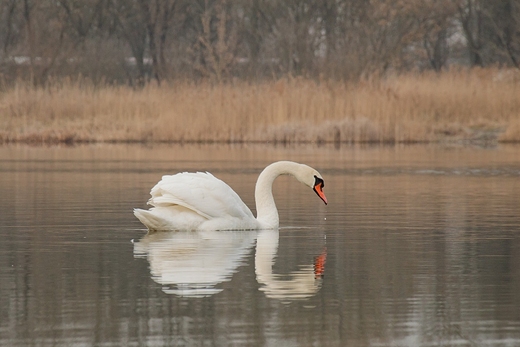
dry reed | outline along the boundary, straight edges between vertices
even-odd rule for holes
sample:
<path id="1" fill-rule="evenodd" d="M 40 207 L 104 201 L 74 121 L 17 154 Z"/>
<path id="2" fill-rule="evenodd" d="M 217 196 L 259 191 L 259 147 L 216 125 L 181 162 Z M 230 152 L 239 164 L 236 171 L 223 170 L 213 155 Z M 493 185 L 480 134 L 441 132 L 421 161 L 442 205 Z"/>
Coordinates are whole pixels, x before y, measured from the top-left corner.
<path id="1" fill-rule="evenodd" d="M 439 73 L 408 74 L 353 83 L 346 83 L 289 78 L 269 83 L 250 84 L 239 82 L 218 85 L 186 83 L 159 86 L 149 85 L 140 90 L 124 86 L 94 86 L 85 81 L 55 81 L 44 87 L 31 87 L 21 83 L 0 93 L 0 142 L 30 142 L 37 143 L 70 142 L 262 142 L 426 142 L 452 140 L 494 140 L 520 142 L 520 79 L 518 71 L 490 69 L 474 69 Z"/>

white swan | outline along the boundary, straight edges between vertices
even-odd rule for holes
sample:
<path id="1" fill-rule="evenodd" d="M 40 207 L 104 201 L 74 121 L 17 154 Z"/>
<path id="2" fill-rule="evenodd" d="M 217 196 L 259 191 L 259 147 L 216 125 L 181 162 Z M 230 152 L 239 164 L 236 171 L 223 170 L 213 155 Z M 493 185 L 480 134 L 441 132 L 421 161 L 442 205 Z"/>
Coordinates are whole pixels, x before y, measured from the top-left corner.
<path id="1" fill-rule="evenodd" d="M 187 173 L 187 172 L 164 176 L 152 189 L 148 204 L 153 206 L 150 210 L 134 209 L 134 214 L 149 230 L 240 230 L 273 229 L 279 227 L 279 218 L 272 192 L 272 184 L 276 177 L 287 174 L 294 176 L 297 180 L 313 189 L 326 205 L 327 200 L 323 192 L 324 182 L 319 172 L 309 166 L 289 161 L 281 161 L 270 164 L 262 171 L 258 178 L 255 189 L 255 198 L 257 213 L 256 219 L 250 210 L 231 187 L 208 172 Z"/>

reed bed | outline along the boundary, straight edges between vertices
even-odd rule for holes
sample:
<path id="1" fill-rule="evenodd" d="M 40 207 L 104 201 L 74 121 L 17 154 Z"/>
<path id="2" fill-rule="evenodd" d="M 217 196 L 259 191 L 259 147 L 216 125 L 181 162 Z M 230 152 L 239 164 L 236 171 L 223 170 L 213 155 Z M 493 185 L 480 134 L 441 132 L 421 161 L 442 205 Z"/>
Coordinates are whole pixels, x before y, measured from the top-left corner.
<path id="1" fill-rule="evenodd" d="M 395 143 L 475 140 L 520 142 L 520 73 L 512 70 L 488 69 L 473 69 L 439 73 L 414 73 L 350 83 L 292 78 L 254 84 L 239 82 L 220 84 L 179 82 L 167 85 L 149 85 L 140 89 L 123 86 L 95 86 L 87 81 L 60 80 L 51 82 L 43 87 L 34 87 L 21 83 L 0 92 L 0 142 L 58 143 L 93 142 L 273 142 L 277 143 L 322 142 L 376 142 Z"/>

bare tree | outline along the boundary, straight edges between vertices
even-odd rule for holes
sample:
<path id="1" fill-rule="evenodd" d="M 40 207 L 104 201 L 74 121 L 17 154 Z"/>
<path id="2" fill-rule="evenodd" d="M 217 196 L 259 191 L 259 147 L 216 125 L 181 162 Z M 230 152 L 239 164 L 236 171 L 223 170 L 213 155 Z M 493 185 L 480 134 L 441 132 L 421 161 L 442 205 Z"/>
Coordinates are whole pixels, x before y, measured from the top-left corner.
<path id="1" fill-rule="evenodd" d="M 148 35 L 149 51 L 151 57 L 153 77 L 159 82 L 166 76 L 167 67 L 165 53 L 167 38 L 172 22 L 175 18 L 179 19 L 183 5 L 180 0 L 139 0 L 140 7 L 147 31 Z"/>
<path id="2" fill-rule="evenodd" d="M 449 55 L 449 48 L 448 39 L 455 25 L 457 13 L 457 8 L 452 0 L 432 0 L 430 1 L 423 1 L 421 5 L 417 9 L 416 17 L 418 22 L 418 29 L 423 37 L 423 45 L 427 58 L 429 64 L 434 70 L 439 71 L 446 66 Z"/>
<path id="3" fill-rule="evenodd" d="M 130 64 L 135 63 L 137 73 L 137 77 L 134 76 L 127 70 L 130 81 L 137 82 L 138 85 L 143 85 L 148 79 L 148 70 L 145 64 L 145 54 L 147 46 L 147 33 L 146 22 L 141 11 L 138 0 L 112 0 L 110 9 L 111 14 L 117 24 L 119 35 L 126 41 L 129 46 L 134 59 L 130 61 Z"/>
<path id="4" fill-rule="evenodd" d="M 33 24 L 33 10 L 34 4 L 29 0 L 23 0 L 23 14 L 25 21 L 26 30 L 27 44 L 29 52 L 30 74 L 32 80 L 34 77 L 34 68 L 35 52 L 34 54 L 35 49 L 34 44 L 35 46 L 35 36 Z"/>
<path id="5" fill-rule="evenodd" d="M 482 13 L 480 4 L 480 0 L 463 0 L 458 2 L 458 8 L 460 19 L 466 38 L 468 46 L 468 51 L 471 65 L 483 66 L 482 49 Z"/>
<path id="6" fill-rule="evenodd" d="M 503 54 L 516 68 L 520 69 L 520 2 L 512 0 L 502 0 L 496 1 L 491 4 L 487 3 L 483 6 L 483 13 L 486 26 L 490 31 L 489 35 L 490 41 L 494 43 L 494 47 L 498 51 L 494 54 Z"/>
<path id="7" fill-rule="evenodd" d="M 65 17 L 67 22 L 77 38 L 77 44 L 85 41 L 89 37 L 92 30 L 95 26 L 96 21 L 102 12 L 103 6 L 106 0 L 59 0 L 58 2 L 65 12 Z"/>
<path id="8" fill-rule="evenodd" d="M 236 60 L 237 38 L 237 32 L 233 22 L 231 21 L 230 4 L 225 0 L 219 0 L 213 1 L 205 0 L 201 7 L 199 31 L 194 45 L 190 50 L 191 54 L 194 59 L 192 64 L 193 68 L 204 76 L 220 82 L 228 76 Z"/>
<path id="9" fill-rule="evenodd" d="M 17 0 L 5 0 L 0 3 L 0 18 L 2 18 L 1 25 L 0 33 L 4 33 L 0 37 L 2 44 L 2 50 L 4 55 L 7 55 L 10 47 L 14 45 L 20 35 L 19 30 L 16 26 L 20 27 L 19 19 L 16 18 L 17 12 Z"/>
<path id="10" fill-rule="evenodd" d="M 250 75 L 260 76 L 272 70 L 272 61 L 275 60 L 273 56 L 267 47 L 274 30 L 278 13 L 276 4 L 269 0 L 252 0 L 239 3 L 242 14 L 235 17 L 237 28 L 237 33 L 240 33 L 238 49 L 236 53 L 247 59 L 241 63 L 246 67 L 245 74 Z"/>

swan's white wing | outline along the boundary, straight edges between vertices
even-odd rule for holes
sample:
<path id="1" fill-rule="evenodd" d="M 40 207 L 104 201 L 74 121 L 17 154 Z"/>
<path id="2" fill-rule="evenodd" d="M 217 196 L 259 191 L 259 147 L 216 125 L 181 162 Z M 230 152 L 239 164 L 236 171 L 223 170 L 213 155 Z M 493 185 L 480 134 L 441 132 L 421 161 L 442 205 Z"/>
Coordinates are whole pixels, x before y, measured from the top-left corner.
<path id="1" fill-rule="evenodd" d="M 148 203 L 153 206 L 158 207 L 168 207 L 179 205 L 193 211 L 207 219 L 222 218 L 254 218 L 250 210 L 243 202 L 235 191 L 229 186 L 209 173 L 189 173 L 185 172 L 174 175 L 169 175 L 163 176 L 161 181 L 154 186 L 151 191 L 151 197 Z"/>

